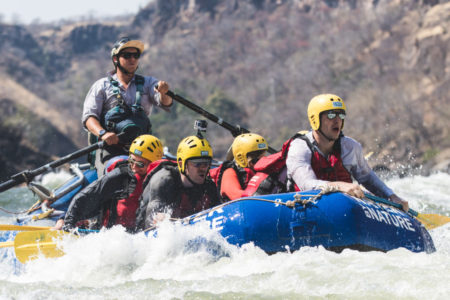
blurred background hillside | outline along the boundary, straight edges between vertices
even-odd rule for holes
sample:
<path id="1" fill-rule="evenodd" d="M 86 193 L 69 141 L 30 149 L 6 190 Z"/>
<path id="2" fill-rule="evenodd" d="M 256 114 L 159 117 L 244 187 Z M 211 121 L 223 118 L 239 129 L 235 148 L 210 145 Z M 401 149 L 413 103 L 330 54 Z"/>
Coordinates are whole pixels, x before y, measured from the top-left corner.
<path id="1" fill-rule="evenodd" d="M 141 60 L 139 73 L 167 80 L 172 90 L 232 124 L 238 124 L 265 136 L 273 148 L 279 149 L 284 141 L 301 129 L 309 129 L 306 113 L 307 104 L 314 95 L 327 92 L 340 95 L 346 102 L 348 110 L 344 133 L 359 140 L 367 153 L 374 152 L 370 159 L 371 166 L 384 165 L 399 172 L 429 172 L 437 169 L 449 171 L 450 159 L 450 1 L 434 0 L 215 0 L 152 0 L 134 16 L 114 19 L 23 25 L 0 23 L 0 133 L 0 180 L 27 168 L 35 168 L 59 156 L 63 156 L 87 145 L 87 133 L 81 128 L 80 116 L 85 95 L 94 81 L 104 76 L 113 67 L 109 55 L 113 42 L 123 35 L 143 40 L 148 47 Z M 202 117 L 176 103 L 170 114 L 155 109 L 151 118 L 155 134 L 174 152 L 180 139 L 193 133 L 194 120 Z M 208 138 L 213 145 L 216 159 L 222 159 L 233 139 L 230 133 L 209 121 Z"/>

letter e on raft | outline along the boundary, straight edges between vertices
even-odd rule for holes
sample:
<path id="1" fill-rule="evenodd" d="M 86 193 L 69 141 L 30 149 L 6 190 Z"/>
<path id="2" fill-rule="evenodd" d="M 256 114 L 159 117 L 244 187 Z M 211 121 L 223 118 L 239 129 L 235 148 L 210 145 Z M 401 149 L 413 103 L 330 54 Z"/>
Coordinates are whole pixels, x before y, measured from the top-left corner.
<path id="1" fill-rule="evenodd" d="M 223 229 L 223 221 L 224 217 L 222 216 L 218 216 L 220 217 L 213 218 L 211 221 L 211 227 L 214 231 L 215 230 L 219 231 Z"/>

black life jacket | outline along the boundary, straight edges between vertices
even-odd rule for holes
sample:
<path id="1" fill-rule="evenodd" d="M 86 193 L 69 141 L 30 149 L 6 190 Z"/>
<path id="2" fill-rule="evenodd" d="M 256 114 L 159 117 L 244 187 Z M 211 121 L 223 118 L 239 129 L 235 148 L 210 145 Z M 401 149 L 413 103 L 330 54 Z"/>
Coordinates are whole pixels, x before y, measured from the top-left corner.
<path id="1" fill-rule="evenodd" d="M 145 81 L 145 77 L 135 74 L 136 94 L 136 99 L 134 104 L 130 106 L 126 104 L 120 93 L 119 82 L 111 77 L 109 75 L 109 80 L 112 86 L 114 95 L 115 95 L 117 101 L 116 105 L 103 114 L 101 120 L 101 124 L 107 131 L 114 132 L 117 134 L 124 132 L 126 133 L 120 137 L 120 142 L 123 144 L 130 144 L 137 136 L 148 133 L 151 133 L 151 123 L 141 104 L 141 97 L 144 92 L 143 88 Z"/>
<path id="2" fill-rule="evenodd" d="M 209 195 L 212 191 L 215 192 L 213 182 L 212 184 L 211 179 L 207 178 L 203 186 L 204 190 L 197 194 L 201 197 L 194 197 L 188 193 L 189 188 L 184 188 L 182 184 L 176 161 L 163 159 L 151 163 L 148 167 L 146 176 L 143 183 L 143 190 L 148 185 L 153 175 L 155 174 L 163 168 L 169 171 L 171 176 L 177 181 L 176 186 L 179 186 L 181 191 L 179 202 L 173 207 L 172 218 L 182 218 L 192 214 L 197 213 L 220 203 L 213 203 L 213 201 L 218 199 L 212 199 Z M 137 216 L 136 220 L 137 228 L 144 228 L 146 213 L 146 209 L 149 199 L 144 197 L 141 201 L 140 206 L 137 212 Z"/>
<path id="3" fill-rule="evenodd" d="M 150 163 L 147 169 L 147 174 L 144 179 L 142 186 L 143 191 L 147 185 L 154 174 L 163 168 L 167 166 L 177 166 L 176 161 L 172 160 L 165 159 L 161 159 Z M 136 225 L 139 230 L 144 228 L 146 212 L 146 208 L 148 204 L 148 198 L 146 202 L 141 197 L 139 207 L 136 213 Z"/>

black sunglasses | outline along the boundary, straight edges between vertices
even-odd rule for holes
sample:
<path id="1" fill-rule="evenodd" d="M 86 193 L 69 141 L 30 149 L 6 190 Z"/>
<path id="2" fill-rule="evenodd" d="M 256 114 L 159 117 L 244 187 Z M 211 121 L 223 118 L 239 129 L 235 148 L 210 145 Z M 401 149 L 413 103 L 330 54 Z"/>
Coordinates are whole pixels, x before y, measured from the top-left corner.
<path id="1" fill-rule="evenodd" d="M 196 160 L 197 159 L 191 159 L 193 160 L 189 160 L 189 163 L 196 168 L 205 167 L 209 167 L 211 163 L 211 160 L 200 159 Z"/>
<path id="2" fill-rule="evenodd" d="M 132 57 L 136 59 L 139 59 L 140 57 L 140 53 L 138 52 L 124 52 L 119 55 L 125 59 L 130 59 Z"/>
<path id="3" fill-rule="evenodd" d="M 130 156 L 128 159 L 129 164 L 134 164 L 139 168 L 143 168 L 147 165 L 143 162 L 140 162 L 135 160 Z"/>
<path id="4" fill-rule="evenodd" d="M 345 113 L 338 113 L 334 111 L 330 111 L 328 112 L 327 113 L 327 118 L 331 120 L 335 118 L 337 117 L 335 116 L 339 116 L 340 119 L 343 120 L 345 119 L 346 115 Z"/>

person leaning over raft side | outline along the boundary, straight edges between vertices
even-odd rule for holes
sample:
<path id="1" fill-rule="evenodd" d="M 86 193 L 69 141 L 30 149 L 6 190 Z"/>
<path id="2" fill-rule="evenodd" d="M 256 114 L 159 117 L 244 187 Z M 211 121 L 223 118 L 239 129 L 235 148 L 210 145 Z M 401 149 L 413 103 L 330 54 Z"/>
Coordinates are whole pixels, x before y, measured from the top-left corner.
<path id="1" fill-rule="evenodd" d="M 151 133 L 151 124 L 148 116 L 151 112 L 153 106 L 158 106 L 167 111 L 174 101 L 166 94 L 170 88 L 166 81 L 160 81 L 153 77 L 136 75 L 139 59 L 144 49 L 143 42 L 125 37 L 117 41 L 112 48 L 111 56 L 115 69 L 107 76 L 95 82 L 88 93 L 84 102 L 82 118 L 82 124 L 89 132 L 107 144 L 104 148 L 96 151 L 95 164 L 99 178 L 103 173 L 104 165 L 111 157 L 127 154 L 130 142 L 141 134 Z M 118 133 L 125 132 L 119 139 Z"/>
<path id="2" fill-rule="evenodd" d="M 147 169 L 150 163 L 161 159 L 163 155 L 163 145 L 159 139 L 151 135 L 142 135 L 135 139 L 132 143 L 130 148 L 128 161 L 118 165 L 112 170 L 101 177 L 86 187 L 77 194 L 72 201 L 65 216 L 63 230 L 69 230 L 76 227 L 77 222 L 91 218 L 101 214 L 103 218 L 101 225 L 108 228 L 119 224 L 125 227 L 127 231 L 134 232 L 136 228 L 136 211 L 139 206 L 139 198 L 142 193 L 144 179 L 147 173 Z"/>
<path id="3" fill-rule="evenodd" d="M 235 138 L 231 147 L 233 155 L 233 161 L 225 161 L 220 168 L 218 177 L 216 183 L 221 196 L 224 201 L 234 200 L 245 196 L 245 189 L 247 186 L 249 181 L 255 173 L 253 168 L 256 163 L 266 152 L 268 148 L 268 145 L 264 137 L 253 133 L 244 133 Z"/>
<path id="4" fill-rule="evenodd" d="M 331 94 L 322 94 L 312 98 L 308 106 L 308 117 L 312 130 L 305 135 L 301 135 L 293 140 L 288 151 L 286 163 L 289 181 L 295 183 L 298 190 L 309 190 L 328 185 L 340 191 L 359 198 L 364 198 L 364 193 L 360 186 L 352 181 L 352 176 L 361 184 L 371 192 L 378 196 L 386 198 L 402 205 L 404 211 L 409 211 L 408 202 L 399 197 L 381 181 L 369 166 L 363 155 L 362 147 L 357 141 L 342 134 L 346 112 L 345 102 L 338 96 Z"/>
<path id="5" fill-rule="evenodd" d="M 165 218 L 165 213 L 169 211 L 172 218 L 182 218 L 220 204 L 219 198 L 215 184 L 208 176 L 208 171 L 210 167 L 213 155 L 212 149 L 208 141 L 204 138 L 200 136 L 189 136 L 182 140 L 179 145 L 177 151 L 177 162 L 162 162 L 147 176 L 145 186 L 140 203 L 137 220 L 138 227 L 142 229 L 149 228 Z"/>

